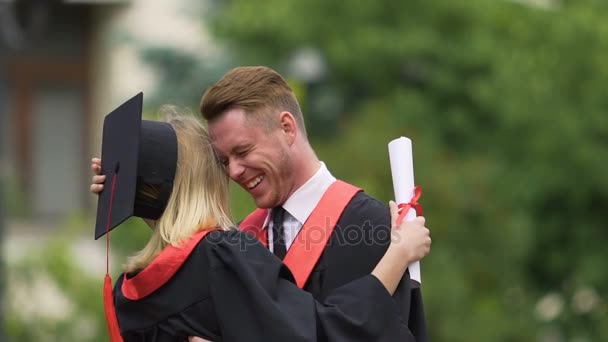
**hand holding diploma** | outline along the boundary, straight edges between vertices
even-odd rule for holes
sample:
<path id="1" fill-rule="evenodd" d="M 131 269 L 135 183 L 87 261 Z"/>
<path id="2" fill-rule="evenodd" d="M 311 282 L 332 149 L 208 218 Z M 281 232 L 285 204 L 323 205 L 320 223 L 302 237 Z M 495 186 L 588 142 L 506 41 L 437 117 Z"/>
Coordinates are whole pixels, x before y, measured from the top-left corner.
<path id="1" fill-rule="evenodd" d="M 420 196 L 420 188 L 415 186 L 414 179 L 412 144 L 409 138 L 401 137 L 392 141 L 388 144 L 391 169 L 395 198 L 395 200 L 402 210 L 397 222 L 399 225 L 403 219 L 410 221 L 416 218 L 417 213 L 422 214 L 422 208 L 417 201 Z M 421 284 L 420 262 L 418 261 L 413 263 L 409 266 L 410 278 Z"/>

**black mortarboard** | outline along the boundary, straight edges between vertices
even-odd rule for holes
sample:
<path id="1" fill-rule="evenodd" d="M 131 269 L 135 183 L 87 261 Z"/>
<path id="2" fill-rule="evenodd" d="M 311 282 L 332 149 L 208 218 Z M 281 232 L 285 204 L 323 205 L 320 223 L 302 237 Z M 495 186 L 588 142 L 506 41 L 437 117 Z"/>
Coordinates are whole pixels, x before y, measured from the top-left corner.
<path id="1" fill-rule="evenodd" d="M 162 122 L 142 120 L 142 109 L 143 93 L 139 93 L 106 116 L 103 129 L 101 174 L 106 175 L 104 189 L 99 196 L 95 232 L 95 239 L 99 238 L 132 216 L 153 219 L 158 219 L 164 211 L 172 189 L 177 160 L 177 140 L 175 132 L 170 124 Z M 151 184 L 160 189 L 160 196 L 154 200 L 146 200 L 136 196 L 138 187 L 144 184 Z"/>

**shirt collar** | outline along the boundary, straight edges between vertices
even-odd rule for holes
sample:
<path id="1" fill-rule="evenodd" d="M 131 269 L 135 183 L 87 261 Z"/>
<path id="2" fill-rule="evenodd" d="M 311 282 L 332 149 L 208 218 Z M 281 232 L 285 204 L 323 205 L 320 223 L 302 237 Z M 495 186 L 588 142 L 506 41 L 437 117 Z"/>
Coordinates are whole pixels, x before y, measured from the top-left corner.
<path id="1" fill-rule="evenodd" d="M 314 175 L 291 195 L 283 205 L 283 208 L 301 224 L 304 224 L 323 195 L 330 186 L 336 179 L 328 170 L 324 162 L 320 162 L 319 168 Z"/>
<path id="2" fill-rule="evenodd" d="M 283 208 L 302 225 L 304 224 L 324 194 L 332 183 L 336 181 L 336 179 L 327 168 L 324 162 L 320 161 L 319 168 L 312 177 L 292 194 L 283 205 Z M 272 211 L 273 210 L 269 209 L 263 227 L 268 227 Z"/>

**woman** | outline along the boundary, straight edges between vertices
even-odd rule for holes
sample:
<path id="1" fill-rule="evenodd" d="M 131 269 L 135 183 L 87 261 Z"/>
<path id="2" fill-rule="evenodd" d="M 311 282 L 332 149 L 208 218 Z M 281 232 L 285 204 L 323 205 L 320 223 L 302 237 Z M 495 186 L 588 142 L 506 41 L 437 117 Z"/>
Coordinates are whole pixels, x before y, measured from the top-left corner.
<path id="1" fill-rule="evenodd" d="M 228 215 L 228 179 L 215 157 L 203 124 L 191 116 L 172 115 L 165 124 L 144 121 L 138 163 L 147 167 L 138 169 L 134 215 L 144 218 L 154 231 L 144 249 L 128 259 L 124 273 L 118 279 L 114 288 L 115 305 L 120 334 L 125 341 L 183 341 L 195 335 L 213 341 L 317 341 L 317 335 L 340 337 L 343 331 L 351 335 L 355 330 L 362 341 L 404 341 L 411 337 L 400 320 L 391 298 L 409 263 L 425 257 L 430 247 L 429 234 L 422 217 L 392 229 L 393 240 L 384 257 L 370 275 L 336 289 L 321 304 L 295 285 L 290 271 L 252 236 L 234 229 Z M 169 181 L 145 182 L 142 173 L 154 168 L 153 158 L 159 157 L 165 161 L 172 153 L 145 146 L 147 141 L 154 141 L 157 146 L 177 146 L 174 173 Z M 104 147 L 112 135 L 110 125 L 104 125 Z M 393 223 L 397 216 L 397 207 L 390 203 Z M 155 131 L 165 132 L 150 140 L 145 134 L 153 135 Z M 125 125 L 121 122 L 115 125 L 118 129 L 124 133 Z M 144 133 L 145 125 L 157 127 Z M 106 233 L 115 225 L 107 223 Z M 112 159 L 102 152 L 104 161 Z M 142 205 L 155 211 L 138 209 Z M 166 192 L 167 184 L 171 185 L 170 194 Z M 141 161 L 143 149 L 147 160 Z"/>

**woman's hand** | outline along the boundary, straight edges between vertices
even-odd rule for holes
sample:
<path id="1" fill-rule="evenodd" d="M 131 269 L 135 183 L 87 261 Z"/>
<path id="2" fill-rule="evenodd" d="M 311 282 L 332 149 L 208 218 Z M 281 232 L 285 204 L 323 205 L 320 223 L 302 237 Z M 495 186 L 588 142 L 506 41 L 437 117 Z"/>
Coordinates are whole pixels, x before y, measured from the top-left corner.
<path id="1" fill-rule="evenodd" d="M 411 221 L 404 221 L 398 227 L 396 222 L 399 215 L 399 210 L 395 202 L 390 201 L 389 206 L 391 214 L 391 221 L 392 225 L 391 236 L 391 247 L 396 247 L 398 252 L 410 263 L 420 260 L 429 254 L 431 244 L 430 231 L 425 225 L 426 221 L 424 217 L 420 216 Z"/>
<path id="2" fill-rule="evenodd" d="M 200 337 L 192 336 L 191 335 L 188 339 L 188 342 L 211 342 L 211 341 L 204 339 Z"/>
<path id="3" fill-rule="evenodd" d="M 425 221 L 424 217 L 418 217 L 411 221 L 403 222 L 399 225 L 396 224 L 399 212 L 397 205 L 393 201 L 389 202 L 392 226 L 391 233 L 391 242 L 385 254 L 372 272 L 372 273 L 384 286 L 391 295 L 394 293 L 406 270 L 408 265 L 425 257 L 430 251 L 431 240 L 429 229 L 425 227 Z"/>

